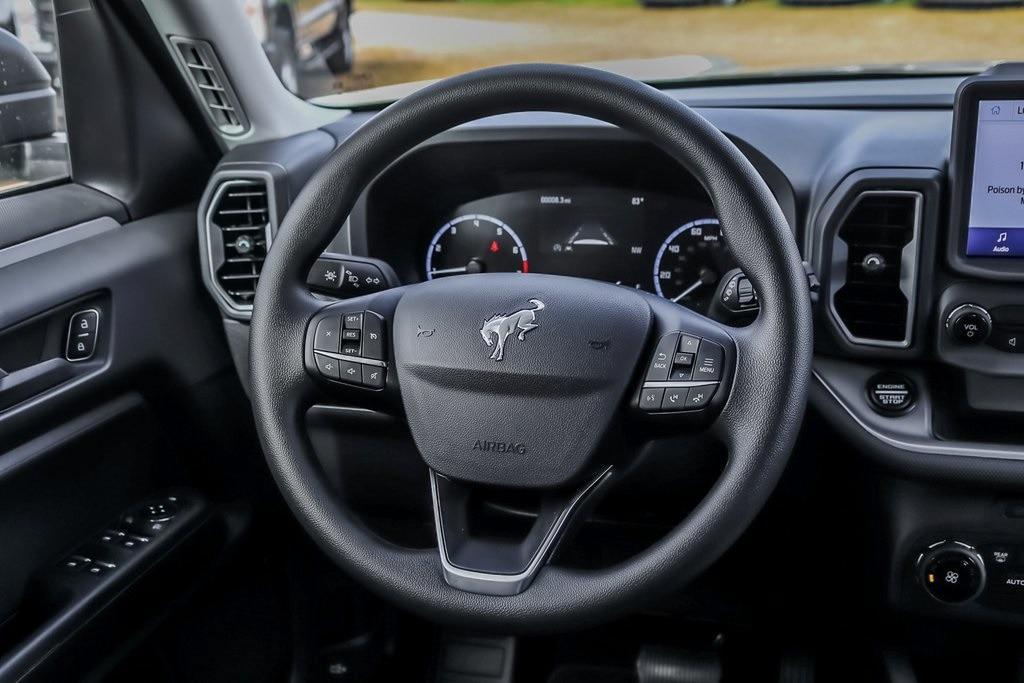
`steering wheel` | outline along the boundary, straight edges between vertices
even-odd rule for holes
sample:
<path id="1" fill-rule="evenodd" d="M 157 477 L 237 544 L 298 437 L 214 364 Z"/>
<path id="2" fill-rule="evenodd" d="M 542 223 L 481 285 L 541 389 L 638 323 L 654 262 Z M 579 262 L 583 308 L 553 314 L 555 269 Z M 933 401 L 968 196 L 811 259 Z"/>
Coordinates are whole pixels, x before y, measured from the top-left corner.
<path id="1" fill-rule="evenodd" d="M 785 467 L 803 416 L 813 350 L 807 278 L 793 237 L 776 200 L 751 164 L 722 133 L 690 108 L 649 86 L 598 70 L 558 65 L 517 65 L 475 71 L 431 85 L 385 109 L 341 144 L 303 189 L 285 218 L 264 266 L 256 294 L 250 332 L 252 399 L 259 435 L 273 475 L 289 507 L 326 554 L 360 582 L 398 604 L 436 621 L 509 630 L 556 629 L 612 618 L 681 588 L 731 546 L 763 506 Z M 638 134 L 671 155 L 700 181 L 711 198 L 733 252 L 757 291 L 761 307 L 757 321 L 745 328 L 730 328 L 648 293 L 607 283 L 539 274 L 472 274 L 431 281 L 329 304 L 308 292 L 305 277 L 368 184 L 393 161 L 433 135 L 474 119 L 516 111 L 553 111 L 594 117 Z M 701 502 L 668 535 L 630 559 L 600 570 L 571 569 L 549 563 L 554 548 L 599 492 L 614 485 L 618 465 L 606 446 L 610 433 L 629 431 L 713 436 L 728 454 L 721 474 Z M 325 401 L 382 411 L 404 419 L 429 470 L 438 548 L 400 548 L 375 534 L 344 504 L 319 467 L 303 422 L 307 409 Z M 473 492 L 492 487 L 530 491 L 540 501 L 528 533 L 509 541 L 474 535 Z M 338 335 L 353 343 L 338 347 Z"/>

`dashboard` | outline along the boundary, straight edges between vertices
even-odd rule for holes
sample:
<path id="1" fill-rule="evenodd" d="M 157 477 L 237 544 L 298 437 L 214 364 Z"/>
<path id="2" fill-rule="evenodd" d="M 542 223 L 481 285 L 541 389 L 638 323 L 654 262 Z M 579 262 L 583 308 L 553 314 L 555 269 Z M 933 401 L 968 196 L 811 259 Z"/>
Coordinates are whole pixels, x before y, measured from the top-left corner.
<path id="1" fill-rule="evenodd" d="M 1011 605 L 995 587 L 1003 571 L 985 549 L 1011 547 L 1024 528 L 1024 502 L 1010 510 L 993 491 L 1024 480 L 1024 303 L 1024 71 L 1008 66 L 971 79 L 949 76 L 692 87 L 671 91 L 729 136 L 759 172 L 782 209 L 809 271 L 815 323 L 815 354 L 809 410 L 825 435 L 809 458 L 826 470 L 834 466 L 832 450 L 848 449 L 878 465 L 888 483 L 877 487 L 873 524 L 886 539 L 883 549 L 886 601 L 895 608 L 937 616 L 1024 624 L 1024 587 Z M 746 318 L 725 306 L 743 281 L 729 246 L 729 225 L 721 225 L 703 187 L 671 158 L 625 131 L 583 117 L 528 112 L 476 121 L 435 137 L 391 165 L 367 188 L 324 255 L 350 270 L 377 264 L 381 288 L 476 272 L 539 272 L 593 278 L 650 291 L 733 325 L 756 316 L 756 296 L 748 282 Z M 289 205 L 318 165 L 374 112 L 354 112 L 293 140 L 248 144 L 229 152 L 212 177 L 198 214 L 201 243 L 218 245 L 217 202 L 225 182 L 265 185 L 269 218 L 265 242 L 269 245 Z M 990 585 L 962 601 L 942 600 L 921 584 L 920 561 L 946 561 L 944 541 L 953 539 L 976 550 L 988 565 Z M 228 305 L 218 284 L 228 260 L 213 247 L 201 252 L 208 286 L 221 304 L 238 359 L 246 357 L 245 298 Z M 341 289 L 320 293 L 341 298 L 366 292 Z"/>

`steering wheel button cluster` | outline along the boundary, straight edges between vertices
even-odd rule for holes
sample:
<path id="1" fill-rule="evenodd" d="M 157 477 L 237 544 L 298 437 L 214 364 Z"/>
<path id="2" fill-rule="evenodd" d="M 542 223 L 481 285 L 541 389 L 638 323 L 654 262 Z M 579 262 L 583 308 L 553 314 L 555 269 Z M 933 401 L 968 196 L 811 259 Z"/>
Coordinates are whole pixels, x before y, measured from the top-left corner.
<path id="1" fill-rule="evenodd" d="M 725 349 L 719 344 L 685 332 L 671 332 L 660 339 L 650 361 L 644 383 L 638 398 L 639 408 L 646 412 L 675 412 L 701 410 L 709 405 L 723 376 L 723 365 L 725 361 Z"/>
<path id="2" fill-rule="evenodd" d="M 383 319 L 375 313 L 366 311 L 324 317 L 316 323 L 313 342 L 313 357 L 317 372 L 325 378 L 374 389 L 384 388 L 386 381 L 386 370 L 384 362 L 384 328 Z"/>

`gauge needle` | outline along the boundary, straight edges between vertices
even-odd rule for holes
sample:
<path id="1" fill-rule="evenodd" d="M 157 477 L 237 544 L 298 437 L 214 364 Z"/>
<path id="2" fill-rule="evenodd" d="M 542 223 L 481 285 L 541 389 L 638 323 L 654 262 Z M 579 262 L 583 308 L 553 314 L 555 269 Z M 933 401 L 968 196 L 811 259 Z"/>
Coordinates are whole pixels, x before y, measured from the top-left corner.
<path id="1" fill-rule="evenodd" d="M 444 269 L 436 269 L 431 271 L 431 276 L 442 275 L 448 275 L 468 273 L 468 266 L 462 266 L 460 267 L 456 267 Z"/>
<path id="2" fill-rule="evenodd" d="M 704 284 L 703 280 L 699 279 L 688 287 L 685 290 L 675 297 L 670 300 L 676 304 Z"/>

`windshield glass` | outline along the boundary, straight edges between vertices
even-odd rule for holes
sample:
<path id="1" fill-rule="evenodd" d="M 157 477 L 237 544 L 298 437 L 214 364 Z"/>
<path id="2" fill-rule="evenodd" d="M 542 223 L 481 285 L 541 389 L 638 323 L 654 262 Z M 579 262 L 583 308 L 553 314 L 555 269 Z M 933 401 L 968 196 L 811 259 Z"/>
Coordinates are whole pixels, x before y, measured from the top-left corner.
<path id="1" fill-rule="evenodd" d="M 688 78 L 788 70 L 977 71 L 993 61 L 1024 59 L 1024 0 L 903 0 L 887 3 L 840 0 L 484 0 L 236 0 L 243 3 L 247 17 L 276 73 L 293 93 L 327 106 L 348 106 L 396 99 L 421 83 L 485 66 L 532 61 L 591 64 L 650 82 L 678 81 Z"/>

